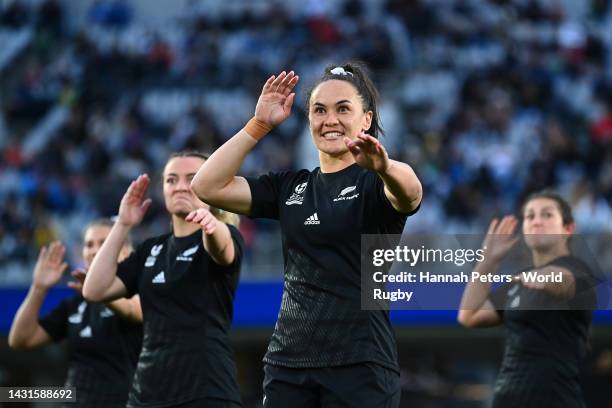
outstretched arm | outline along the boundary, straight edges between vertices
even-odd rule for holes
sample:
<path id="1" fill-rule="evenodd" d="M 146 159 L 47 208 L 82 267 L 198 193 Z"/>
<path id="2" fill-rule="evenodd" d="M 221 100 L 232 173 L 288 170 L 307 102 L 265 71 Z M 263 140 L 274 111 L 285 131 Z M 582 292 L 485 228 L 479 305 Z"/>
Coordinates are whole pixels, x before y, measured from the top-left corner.
<path id="1" fill-rule="evenodd" d="M 363 132 L 354 141 L 345 136 L 344 141 L 354 158 L 357 164 L 361 166 L 377 172 L 383 181 L 385 186 L 385 194 L 396 211 L 404 213 L 408 213 L 416 209 L 421 202 L 422 194 L 422 187 L 418 178 L 411 167 L 404 163 L 390 159 L 383 145 L 375 138 Z"/>
<path id="2" fill-rule="evenodd" d="M 284 71 L 277 76 L 272 76 L 266 81 L 256 107 L 255 116 L 248 122 L 246 126 L 214 152 L 210 157 L 199 169 L 191 184 L 191 188 L 200 199 L 213 206 L 236 213 L 250 214 L 252 197 L 247 181 L 242 177 L 235 176 L 246 156 L 265 135 L 273 128 L 284 121 L 290 114 L 295 95 L 292 91 L 299 79 L 292 71 L 288 73 Z"/>
<path id="3" fill-rule="evenodd" d="M 187 221 L 200 225 L 203 232 L 203 243 L 204 247 L 213 260 L 220 265 L 230 265 L 235 260 L 235 250 L 233 241 L 228 226 L 224 223 L 218 220 L 208 209 L 201 208 L 191 212 L 186 218 Z"/>

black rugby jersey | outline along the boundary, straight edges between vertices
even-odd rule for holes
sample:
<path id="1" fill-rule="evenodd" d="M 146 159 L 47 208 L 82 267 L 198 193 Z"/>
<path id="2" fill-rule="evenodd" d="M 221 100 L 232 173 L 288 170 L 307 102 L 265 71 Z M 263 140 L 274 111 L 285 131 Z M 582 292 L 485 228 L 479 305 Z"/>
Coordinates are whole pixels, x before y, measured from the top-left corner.
<path id="1" fill-rule="evenodd" d="M 546 264 L 562 267 L 572 272 L 576 280 L 576 297 L 570 300 L 555 300 L 553 296 L 541 291 L 527 288 L 518 283 L 506 285 L 489 297 L 501 316 L 505 329 L 505 347 L 503 360 L 494 390 L 494 407 L 513 407 L 517 406 L 538 408 L 563 406 L 580 407 L 584 406 L 579 379 L 580 364 L 586 355 L 588 342 L 588 334 L 596 301 L 593 278 L 588 266 L 574 256 L 562 256 Z M 558 305 L 559 310 L 532 310 L 543 305 L 551 309 L 551 305 Z M 534 270 L 533 266 L 523 270 Z"/>
<path id="2" fill-rule="evenodd" d="M 62 301 L 53 311 L 40 320 L 40 324 L 55 342 L 67 339 L 69 354 L 69 367 L 65 387 L 76 387 L 76 399 L 79 407 L 125 407 L 142 341 L 142 326 L 138 323 L 133 323 L 121 318 L 103 304 L 88 303 L 82 296 L 78 295 Z M 75 404 L 67 403 L 67 407 Z"/>
<path id="3" fill-rule="evenodd" d="M 294 172 L 272 173 L 258 177 L 247 177 L 252 197 L 251 217 L 279 219 L 281 228 L 284 260 L 284 290 L 277 322 L 264 359 L 265 363 L 295 368 L 336 366 L 365 362 L 374 362 L 398 371 L 396 342 L 387 311 L 361 311 L 361 234 L 401 234 L 408 215 L 396 212 L 384 194 L 384 183 L 376 173 L 354 164 L 338 172 L 322 173 L 319 168 Z"/>
<path id="4" fill-rule="evenodd" d="M 130 294 L 140 293 L 143 312 L 144 338 L 128 406 L 163 407 L 205 398 L 213 398 L 240 402 L 240 395 L 236 379 L 236 369 L 228 337 L 233 313 L 233 299 L 238 282 L 243 249 L 243 239 L 235 227 L 229 226 L 235 249 L 235 260 L 230 266 L 217 265 L 203 247 L 201 229 L 186 237 L 178 237 L 168 234 L 147 240 L 127 259 L 119 265 L 117 275 L 124 283 Z"/>

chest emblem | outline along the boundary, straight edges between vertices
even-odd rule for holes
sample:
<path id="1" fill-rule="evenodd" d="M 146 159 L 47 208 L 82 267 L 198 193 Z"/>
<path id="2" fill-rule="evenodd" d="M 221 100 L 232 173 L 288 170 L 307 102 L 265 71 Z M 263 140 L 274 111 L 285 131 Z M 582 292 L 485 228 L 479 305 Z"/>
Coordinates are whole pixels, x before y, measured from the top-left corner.
<path id="1" fill-rule="evenodd" d="M 353 193 L 356 189 L 358 187 L 354 186 L 350 186 L 341 190 L 337 197 L 332 200 L 335 202 L 349 200 L 356 199 L 359 195 L 359 193 Z"/>
<path id="2" fill-rule="evenodd" d="M 510 305 L 511 308 L 517 308 L 520 304 L 520 296 L 516 296 L 512 301 Z"/>
<path id="3" fill-rule="evenodd" d="M 306 189 L 307 185 L 307 182 L 299 184 L 295 187 L 294 191 L 291 195 L 287 200 L 285 204 L 289 206 L 290 205 L 302 205 L 303 203 L 304 198 L 303 194 Z"/>
<path id="4" fill-rule="evenodd" d="M 165 278 L 165 274 L 164 271 L 162 271 L 159 273 L 153 278 L 152 283 L 157 284 L 161 284 L 166 282 Z"/>
<path id="5" fill-rule="evenodd" d="M 105 307 L 100 313 L 100 317 L 102 318 L 106 318 L 111 317 L 114 315 L 113 311 L 107 307 Z"/>
<path id="6" fill-rule="evenodd" d="M 91 338 L 92 336 L 92 330 L 90 326 L 86 326 L 86 327 L 82 329 L 79 333 L 79 336 L 83 338 Z"/>
<path id="7" fill-rule="evenodd" d="M 310 216 L 304 221 L 304 225 L 320 225 L 321 223 L 318 217 L 318 215 L 316 211 L 314 214 Z"/>
<path id="8" fill-rule="evenodd" d="M 70 315 L 68 319 L 71 324 L 79 324 L 82 322 L 83 316 L 84 311 L 87 305 L 86 301 L 82 301 L 78 307 L 77 312 L 71 315 Z"/>
<path id="9" fill-rule="evenodd" d="M 181 253 L 176 258 L 177 261 L 184 261 L 191 262 L 193 258 L 192 257 L 197 251 L 200 245 L 196 245 L 196 246 L 189 248 Z"/>
<path id="10" fill-rule="evenodd" d="M 157 257 L 160 253 L 163 247 L 163 244 L 159 244 L 161 245 L 156 245 L 151 248 L 150 256 L 148 256 L 145 262 L 145 267 L 150 267 L 154 266 Z"/>

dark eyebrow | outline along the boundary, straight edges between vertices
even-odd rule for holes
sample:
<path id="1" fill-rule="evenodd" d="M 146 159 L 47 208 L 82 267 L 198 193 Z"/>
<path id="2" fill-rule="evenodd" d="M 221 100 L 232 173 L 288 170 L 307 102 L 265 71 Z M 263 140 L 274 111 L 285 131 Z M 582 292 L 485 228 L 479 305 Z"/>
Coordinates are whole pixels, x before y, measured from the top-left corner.
<path id="1" fill-rule="evenodd" d="M 349 100 L 341 100 L 336 103 L 336 105 L 338 105 L 346 103 L 351 104 L 351 101 Z M 315 106 L 319 106 L 324 107 L 327 106 L 322 103 L 318 102 L 314 102 L 313 105 Z"/>
<path id="2" fill-rule="evenodd" d="M 179 177 L 179 175 L 175 173 L 169 173 L 164 176 L 166 177 L 170 176 Z M 194 172 L 186 174 L 187 177 L 191 176 L 195 176 L 196 174 L 196 172 Z"/>

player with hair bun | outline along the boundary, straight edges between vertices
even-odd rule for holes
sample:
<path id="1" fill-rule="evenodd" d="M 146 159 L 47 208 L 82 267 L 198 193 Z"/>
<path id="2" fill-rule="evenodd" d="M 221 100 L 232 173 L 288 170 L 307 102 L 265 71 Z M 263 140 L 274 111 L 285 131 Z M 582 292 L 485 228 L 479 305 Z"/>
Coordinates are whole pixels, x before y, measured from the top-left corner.
<path id="1" fill-rule="evenodd" d="M 255 115 L 244 128 L 213 153 L 194 178 L 192 188 L 203 201 L 220 208 L 254 217 L 278 219 L 281 227 L 285 268 L 283 297 L 277 322 L 265 356 L 264 407 L 305 407 L 334 406 L 359 407 L 398 407 L 400 399 L 399 369 L 397 359 L 397 349 L 388 311 L 361 309 L 361 282 L 360 267 L 362 234 L 401 234 L 408 216 L 416 212 L 421 202 L 422 190 L 420 182 L 410 166 L 390 158 L 378 138 L 382 131 L 377 105 L 378 93 L 364 66 L 356 62 L 327 67 L 308 95 L 308 115 L 310 131 L 319 155 L 320 166 L 313 170 L 291 171 L 244 178 L 236 175 L 246 156 L 262 138 L 289 116 L 295 96 L 294 88 L 300 79 L 292 70 L 267 79 L 255 109 Z"/>
<path id="2" fill-rule="evenodd" d="M 238 219 L 236 215 L 216 210 L 201 202 L 190 189 L 190 182 L 200 166 L 205 162 L 206 156 L 197 152 L 188 151 L 173 154 L 166 163 L 163 172 L 163 192 L 166 208 L 172 219 L 172 232 L 148 239 L 141 244 L 129 258 L 118 264 L 115 260 L 121 242 L 133 227 L 141 222 L 151 202 L 145 197 L 150 181 L 148 175 L 141 175 L 131 183 L 120 204 L 118 220 L 93 263 L 84 285 L 84 296 L 93 301 L 103 301 L 137 293 L 142 297 L 144 340 L 127 407 L 241 407 L 241 402 L 236 369 L 228 337 L 233 313 L 233 301 L 239 278 L 243 247 L 243 240 L 237 228 Z"/>

